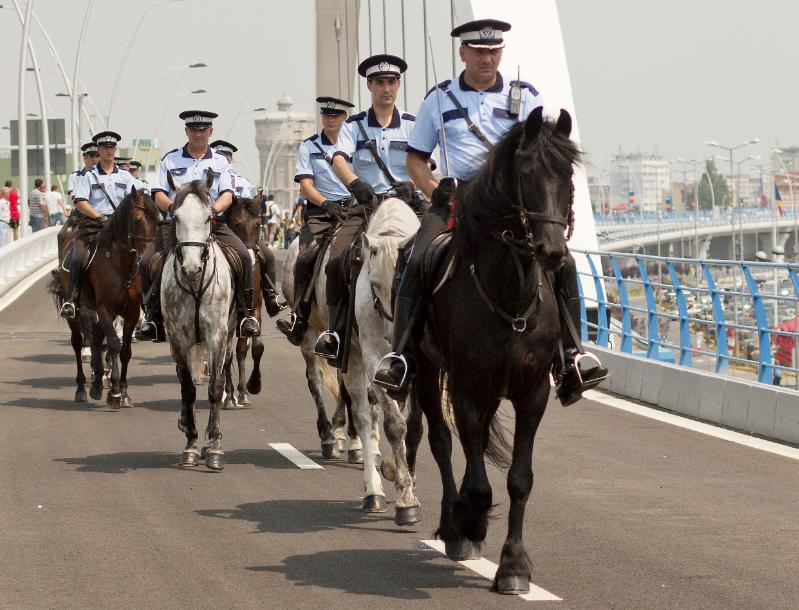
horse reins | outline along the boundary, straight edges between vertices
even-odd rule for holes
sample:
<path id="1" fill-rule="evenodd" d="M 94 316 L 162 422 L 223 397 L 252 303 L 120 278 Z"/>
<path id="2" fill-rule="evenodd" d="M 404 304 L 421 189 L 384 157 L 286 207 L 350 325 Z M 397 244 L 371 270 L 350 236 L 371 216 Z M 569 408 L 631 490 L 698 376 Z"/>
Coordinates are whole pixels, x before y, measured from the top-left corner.
<path id="1" fill-rule="evenodd" d="M 211 236 L 209 235 L 205 242 L 195 242 L 189 241 L 177 243 L 173 260 L 173 265 L 176 283 L 185 292 L 192 296 L 195 304 L 195 313 L 194 317 L 195 333 L 195 341 L 197 345 L 203 342 L 202 333 L 200 327 L 199 315 L 200 311 L 200 304 L 202 297 L 210 285 L 216 273 L 216 256 L 213 257 L 213 268 L 207 282 L 203 286 L 203 281 L 205 277 L 211 246 Z M 200 288 L 196 291 L 190 281 L 188 288 L 181 283 L 178 262 L 183 263 L 182 247 L 199 247 L 203 249 L 201 256 L 202 264 L 201 272 L 198 284 Z"/>

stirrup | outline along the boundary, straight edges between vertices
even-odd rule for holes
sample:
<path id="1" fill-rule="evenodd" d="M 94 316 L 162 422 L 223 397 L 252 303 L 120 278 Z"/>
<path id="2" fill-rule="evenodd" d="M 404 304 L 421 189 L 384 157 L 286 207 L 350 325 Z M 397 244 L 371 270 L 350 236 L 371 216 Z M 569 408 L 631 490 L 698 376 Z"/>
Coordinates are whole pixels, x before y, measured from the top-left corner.
<path id="1" fill-rule="evenodd" d="M 252 315 L 248 315 L 243 317 L 239 324 L 239 328 L 238 329 L 240 337 L 255 337 L 260 336 L 260 326 L 256 318 Z M 254 322 L 255 329 L 252 334 L 244 334 L 244 324 L 249 321 Z"/>
<path id="2" fill-rule="evenodd" d="M 314 354 L 323 358 L 330 360 L 339 360 L 340 344 L 340 337 L 336 331 L 325 331 L 320 334 L 314 348 Z M 336 351 L 334 355 L 326 352 L 319 351 L 320 344 L 325 345 L 328 343 L 324 340 L 328 338 L 335 340 Z"/>
<path id="3" fill-rule="evenodd" d="M 584 391 L 593 388 L 607 378 L 607 373 L 606 373 L 600 377 L 586 381 L 584 380 L 582 372 L 579 365 L 580 361 L 586 358 L 595 362 L 597 367 L 601 367 L 604 368 L 604 366 L 595 354 L 588 352 L 584 352 L 582 353 L 578 353 L 574 358 L 573 366 L 575 367 L 580 384 Z"/>
<path id="4" fill-rule="evenodd" d="M 62 304 L 59 314 L 61 317 L 70 320 L 74 320 L 77 316 L 77 309 L 74 303 L 70 301 L 67 301 Z"/>
<path id="5" fill-rule="evenodd" d="M 402 391 L 405 386 L 409 368 L 407 361 L 404 355 L 394 352 L 390 352 L 381 359 L 378 365 L 373 381 L 377 385 L 389 391 L 398 392 Z M 389 372 L 392 364 L 396 361 L 400 361 L 403 366 L 403 375 L 401 381 L 397 384 L 382 379 L 378 379 L 378 375 L 383 368 Z"/>
<path id="6" fill-rule="evenodd" d="M 297 323 L 298 317 L 295 311 L 291 311 L 287 318 L 280 318 L 276 323 L 277 328 L 286 334 L 290 334 L 294 332 Z"/>

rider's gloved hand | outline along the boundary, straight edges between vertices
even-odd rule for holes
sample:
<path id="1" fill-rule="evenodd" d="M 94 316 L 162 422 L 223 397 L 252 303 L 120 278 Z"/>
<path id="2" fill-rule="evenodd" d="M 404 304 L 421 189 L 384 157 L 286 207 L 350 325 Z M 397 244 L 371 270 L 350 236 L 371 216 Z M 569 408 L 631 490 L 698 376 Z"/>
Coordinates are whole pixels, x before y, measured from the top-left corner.
<path id="1" fill-rule="evenodd" d="M 329 215 L 342 221 L 344 217 L 341 205 L 337 202 L 328 200 L 322 202 L 320 207 Z"/>
<path id="2" fill-rule="evenodd" d="M 101 214 L 99 216 L 95 218 L 96 222 L 100 223 L 101 225 L 105 225 L 108 221 L 109 220 L 109 216 Z"/>
<path id="3" fill-rule="evenodd" d="M 411 204 L 414 198 L 414 186 L 412 182 L 408 181 L 404 181 L 402 182 L 394 182 L 392 185 L 396 192 L 396 196 L 407 204 Z"/>
<path id="4" fill-rule="evenodd" d="M 431 197 L 431 205 L 440 209 L 449 209 L 449 204 L 457 188 L 457 182 L 454 178 L 446 177 L 440 181 L 438 185 L 434 190 Z"/>
<path id="5" fill-rule="evenodd" d="M 369 184 L 360 179 L 356 179 L 349 184 L 348 189 L 353 195 L 355 197 L 359 204 L 363 205 L 369 212 L 373 207 L 373 200 L 375 197 L 375 192 Z"/>

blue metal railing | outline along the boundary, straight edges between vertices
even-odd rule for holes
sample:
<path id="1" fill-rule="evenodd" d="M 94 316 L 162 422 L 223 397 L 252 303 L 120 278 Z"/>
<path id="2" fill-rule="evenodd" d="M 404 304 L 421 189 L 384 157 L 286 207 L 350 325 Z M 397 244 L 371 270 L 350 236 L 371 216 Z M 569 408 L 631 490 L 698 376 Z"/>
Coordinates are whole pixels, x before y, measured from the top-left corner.
<path id="1" fill-rule="evenodd" d="M 572 250 L 580 265 L 581 257 L 587 264 L 581 275 L 591 279 L 596 296 L 582 294 L 583 339 L 592 338 L 598 345 L 649 358 L 712 371 L 718 374 L 747 378 L 760 383 L 788 385 L 799 388 L 799 264 L 740 261 L 681 259 L 615 252 Z M 596 309 L 598 319 L 589 321 L 586 315 L 587 309 Z"/>

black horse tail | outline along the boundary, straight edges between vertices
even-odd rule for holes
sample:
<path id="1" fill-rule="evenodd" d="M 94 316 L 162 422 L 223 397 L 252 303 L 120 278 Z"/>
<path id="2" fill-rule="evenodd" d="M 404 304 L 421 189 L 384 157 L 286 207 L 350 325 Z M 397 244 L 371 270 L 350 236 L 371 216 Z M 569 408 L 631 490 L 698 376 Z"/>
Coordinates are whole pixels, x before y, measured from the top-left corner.
<path id="1" fill-rule="evenodd" d="M 47 287 L 47 292 L 52 296 L 56 309 L 59 311 L 65 300 L 65 290 L 58 276 L 52 276 Z"/>
<path id="2" fill-rule="evenodd" d="M 512 462 L 512 454 L 513 450 L 512 443 L 509 439 L 503 419 L 497 412 L 493 417 L 489 425 L 489 432 L 484 454 L 492 464 L 501 469 L 508 469 Z M 443 417 L 452 431 L 457 435 L 457 427 L 455 423 L 455 415 L 448 386 L 448 379 L 446 373 L 441 372 L 439 383 L 441 390 L 441 405 Z"/>

